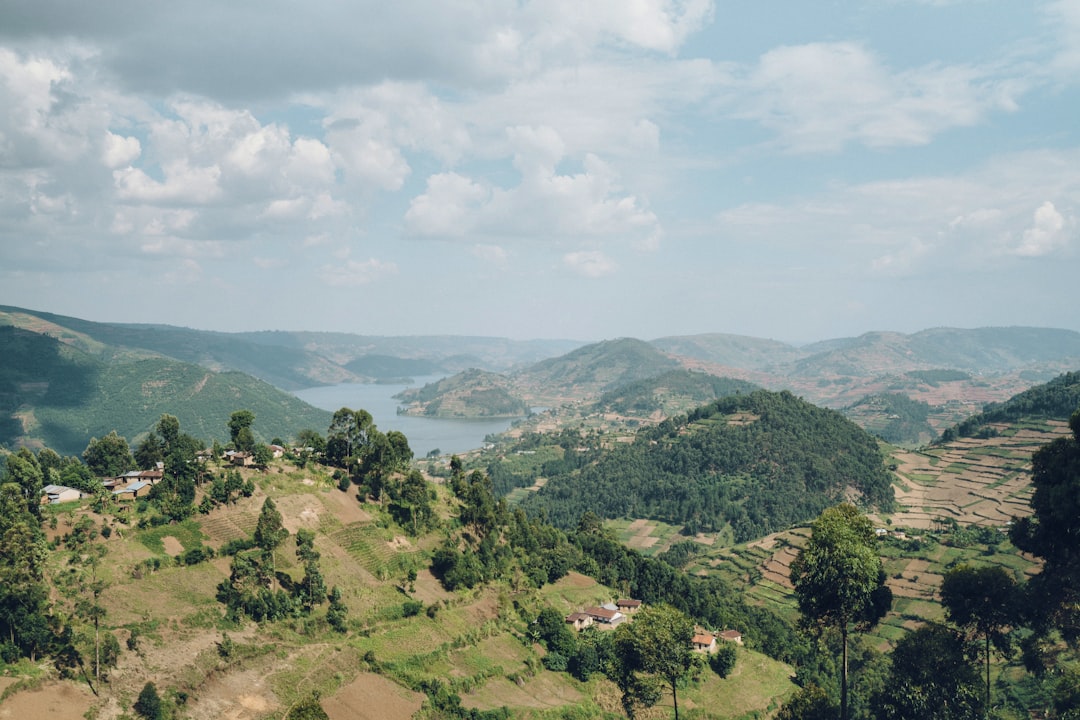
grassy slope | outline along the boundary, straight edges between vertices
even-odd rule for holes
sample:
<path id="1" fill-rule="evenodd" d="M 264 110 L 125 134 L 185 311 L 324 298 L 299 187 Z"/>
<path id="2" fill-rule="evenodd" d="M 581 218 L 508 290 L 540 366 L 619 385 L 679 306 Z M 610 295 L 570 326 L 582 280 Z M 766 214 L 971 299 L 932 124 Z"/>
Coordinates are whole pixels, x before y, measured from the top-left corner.
<path id="1" fill-rule="evenodd" d="M 450 685 L 468 707 L 510 707 L 515 717 L 537 717 L 559 708 L 574 708 L 579 717 L 602 717 L 602 708 L 615 709 L 611 683 L 595 679 L 583 685 L 566 674 L 537 670 L 540 651 L 523 638 L 525 629 L 514 609 L 515 603 L 545 603 L 567 612 L 614 598 L 616 592 L 574 573 L 534 595 L 501 585 L 450 594 L 424 568 L 442 536 L 438 533 L 410 540 L 380 509 L 337 490 L 325 474 L 278 465 L 267 473 L 253 473 L 258 486 L 255 496 L 177 525 L 139 530 L 110 515 L 106 520 L 113 528 L 106 571 L 106 626 L 123 643 L 131 629 L 137 628 L 142 636 L 139 654 L 125 651 L 98 701 L 100 719 L 111 717 L 151 679 L 161 691 L 179 690 L 189 694 L 184 716 L 206 719 L 227 716 L 278 717 L 282 710 L 316 689 L 339 714 L 359 686 L 370 685 L 371 670 L 401 687 L 404 698 L 421 699 L 407 689 L 434 678 Z M 288 529 L 312 528 L 328 585 L 340 585 L 350 610 L 351 632 L 345 637 L 329 631 L 319 620 L 302 620 L 232 626 L 222 619 L 223 608 L 214 598 L 216 585 L 228 575 L 229 559 L 220 558 L 188 568 L 170 565 L 166 554 L 203 545 L 214 547 L 252 532 L 264 497 L 273 497 Z M 791 691 L 790 668 L 749 651 L 741 651 L 737 675 L 723 682 L 707 671 L 684 691 L 687 702 L 718 718 L 738 717 L 775 707 Z M 57 519 L 54 536 L 68 532 L 85 508 L 71 504 L 48 509 Z M 287 542 L 277 554 L 277 568 L 297 579 L 303 574 Z M 400 609 L 409 596 L 437 609 L 434 619 L 425 613 L 403 619 Z M 136 578 L 131 569 L 154 558 L 166 561 L 163 568 Z M 236 650 L 227 660 L 216 652 L 224 630 L 234 640 Z M 421 569 L 414 587 L 401 590 L 408 568 Z M 53 571 L 62 569 L 60 554 L 53 557 Z"/>

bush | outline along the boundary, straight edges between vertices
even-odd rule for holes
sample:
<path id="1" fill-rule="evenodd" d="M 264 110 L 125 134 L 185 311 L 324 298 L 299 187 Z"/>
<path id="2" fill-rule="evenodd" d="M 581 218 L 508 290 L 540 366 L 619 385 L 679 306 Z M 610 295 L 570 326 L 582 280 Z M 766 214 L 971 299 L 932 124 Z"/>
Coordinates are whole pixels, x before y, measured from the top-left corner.
<path id="1" fill-rule="evenodd" d="M 736 660 L 737 654 L 735 645 L 728 642 L 723 642 L 718 646 L 717 651 L 710 656 L 709 661 L 710 666 L 714 672 L 722 678 L 726 678 L 736 664 Z"/>
<path id="2" fill-rule="evenodd" d="M 162 703 L 155 686 L 153 682 L 147 682 L 140 693 L 133 707 L 136 713 L 148 720 L 160 720 L 163 716 L 163 712 Z"/>
<path id="3" fill-rule="evenodd" d="M 545 655 L 542 661 L 545 668 L 551 671 L 558 672 L 565 672 L 568 666 L 568 661 L 566 657 L 557 652 L 550 652 L 546 655 Z"/>

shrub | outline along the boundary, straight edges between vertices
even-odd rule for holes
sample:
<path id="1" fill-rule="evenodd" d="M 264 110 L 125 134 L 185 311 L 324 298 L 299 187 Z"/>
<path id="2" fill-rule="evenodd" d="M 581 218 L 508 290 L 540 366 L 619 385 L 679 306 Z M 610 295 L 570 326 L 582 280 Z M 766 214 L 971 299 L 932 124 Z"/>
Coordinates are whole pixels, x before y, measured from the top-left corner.
<path id="1" fill-rule="evenodd" d="M 133 707 L 136 713 L 148 720 L 160 720 L 163 716 L 162 702 L 153 682 L 147 682 L 140 693 Z"/>

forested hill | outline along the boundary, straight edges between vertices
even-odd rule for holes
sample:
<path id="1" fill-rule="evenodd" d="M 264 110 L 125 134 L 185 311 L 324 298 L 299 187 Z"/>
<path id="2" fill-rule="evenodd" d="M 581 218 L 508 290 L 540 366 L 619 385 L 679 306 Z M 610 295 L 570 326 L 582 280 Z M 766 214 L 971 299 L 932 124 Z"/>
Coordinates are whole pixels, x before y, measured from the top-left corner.
<path id="1" fill-rule="evenodd" d="M 579 452 L 577 466 L 568 458 L 539 491 L 523 500 L 531 513 L 545 513 L 550 522 L 563 527 L 573 527 L 587 510 L 606 518 L 649 518 L 687 526 L 687 531 L 717 531 L 730 524 L 737 541 L 744 541 L 811 520 L 826 508 L 853 494 L 882 509 L 891 509 L 894 503 L 891 479 L 875 439 L 837 412 L 817 407 L 786 392 L 775 393 L 762 390 L 746 395 L 730 396 L 637 434 L 634 442 L 601 453 Z"/>
<path id="2" fill-rule="evenodd" d="M 605 392 L 594 405 L 595 410 L 638 416 L 659 412 L 668 417 L 679 414 L 725 396 L 740 393 L 748 394 L 759 388 L 751 383 L 741 380 L 681 369 L 668 371 L 661 375 L 630 383 Z"/>
<path id="3" fill-rule="evenodd" d="M 973 437 L 987 431 L 986 426 L 991 423 L 1004 423 L 1015 422 L 1028 418 L 1067 420 L 1080 408 L 1080 372 L 1067 372 L 1044 384 L 1033 387 L 1002 403 L 991 403 L 984 407 L 983 411 L 944 431 L 940 440 L 947 442 L 958 437 Z"/>

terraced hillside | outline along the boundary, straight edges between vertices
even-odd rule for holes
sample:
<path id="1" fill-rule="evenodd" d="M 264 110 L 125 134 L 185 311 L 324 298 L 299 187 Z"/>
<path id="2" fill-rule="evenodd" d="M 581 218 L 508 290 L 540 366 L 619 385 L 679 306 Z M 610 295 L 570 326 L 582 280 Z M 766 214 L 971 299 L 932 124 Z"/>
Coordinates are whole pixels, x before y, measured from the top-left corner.
<path id="1" fill-rule="evenodd" d="M 894 455 L 898 480 L 894 485 L 897 503 L 902 509 L 890 517 L 895 526 L 928 529 L 940 520 L 951 519 L 963 524 L 1005 525 L 1011 518 L 1029 514 L 1031 455 L 1042 445 L 1070 433 L 1067 423 L 1059 420 L 1045 420 L 1010 426 L 1000 423 L 992 426 L 999 436 L 983 439 L 962 438 L 943 445 L 916 451 L 896 451 Z"/>

